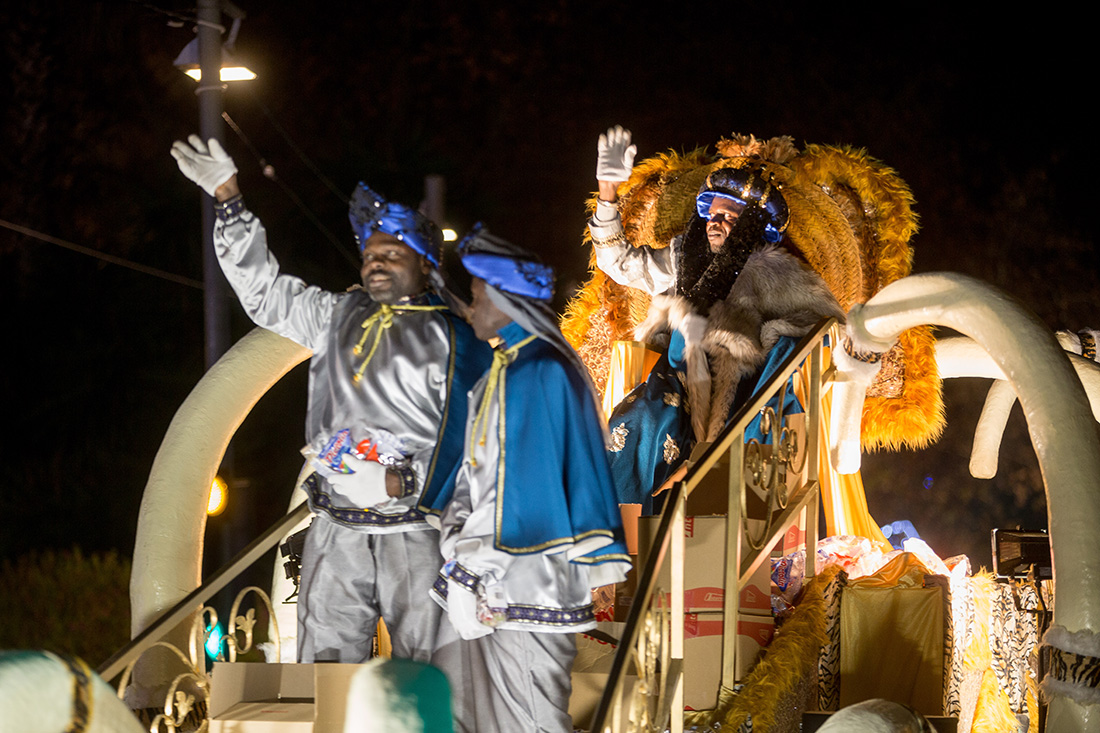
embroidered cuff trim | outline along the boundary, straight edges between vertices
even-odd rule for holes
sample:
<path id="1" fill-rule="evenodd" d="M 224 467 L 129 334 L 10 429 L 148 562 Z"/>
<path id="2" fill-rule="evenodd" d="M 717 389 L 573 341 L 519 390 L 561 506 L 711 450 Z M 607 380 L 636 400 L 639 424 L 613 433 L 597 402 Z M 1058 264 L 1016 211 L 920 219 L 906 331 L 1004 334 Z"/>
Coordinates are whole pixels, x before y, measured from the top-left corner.
<path id="1" fill-rule="evenodd" d="M 239 193 L 223 202 L 215 202 L 215 213 L 218 220 L 224 223 L 228 223 L 240 217 L 245 208 L 242 195 Z"/>
<path id="2" fill-rule="evenodd" d="M 607 248 L 627 245 L 628 243 L 624 233 L 620 228 L 613 231 L 608 231 L 609 227 L 603 227 L 595 225 L 595 222 L 590 222 L 590 232 L 593 245 L 598 248 Z"/>
<path id="3" fill-rule="evenodd" d="M 504 622 L 545 626 L 556 626 L 569 627 L 587 623 L 593 623 L 595 619 L 593 608 L 591 604 L 576 609 L 559 609 L 520 604 L 511 604 L 504 609 Z M 441 575 L 436 578 L 431 589 L 443 599 L 447 599 L 448 591 L 447 579 Z M 453 572 L 451 578 L 458 580 Z M 461 583 L 466 586 L 465 582 Z"/>
<path id="4" fill-rule="evenodd" d="M 511 604 L 505 610 L 506 620 L 510 622 L 529 623 L 541 625 L 572 626 L 583 623 L 591 622 L 595 620 L 593 609 L 591 604 L 575 609 L 558 609 L 516 604 Z"/>
<path id="5" fill-rule="evenodd" d="M 472 592 L 476 592 L 479 582 L 479 577 L 475 575 L 461 565 L 456 563 L 450 573 L 450 578 Z"/>

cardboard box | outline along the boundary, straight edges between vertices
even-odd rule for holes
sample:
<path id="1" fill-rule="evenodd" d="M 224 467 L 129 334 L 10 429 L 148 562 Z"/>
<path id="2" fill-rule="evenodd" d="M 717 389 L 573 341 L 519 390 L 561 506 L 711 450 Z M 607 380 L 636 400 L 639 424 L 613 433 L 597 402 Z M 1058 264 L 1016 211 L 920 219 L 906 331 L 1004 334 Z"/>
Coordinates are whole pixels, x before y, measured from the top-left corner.
<path id="1" fill-rule="evenodd" d="M 782 555 L 785 556 L 800 550 L 804 551 L 806 546 L 806 530 L 805 511 L 799 513 L 798 520 L 790 526 L 784 536 L 782 543 Z"/>
<path id="2" fill-rule="evenodd" d="M 685 517 L 685 536 L 685 612 L 721 611 L 724 606 L 726 535 L 726 516 L 721 516 Z M 771 562 L 763 562 L 740 593 L 739 608 L 744 611 L 759 614 L 771 614 Z M 659 517 L 642 517 L 639 521 L 639 558 L 646 557 L 654 540 L 659 522 Z M 665 565 L 658 574 L 657 585 L 667 594 L 671 579 L 670 569 Z"/>
<path id="3" fill-rule="evenodd" d="M 212 675 L 210 705 L 210 733 L 292 733 L 296 731 L 322 733 L 342 733 L 350 677 L 364 665 L 342 664 L 301 664 L 223 663 L 215 663 Z"/>
<path id="4" fill-rule="evenodd" d="M 717 705 L 722 673 L 723 625 L 722 613 L 711 613 L 685 614 L 684 653 L 684 707 L 696 710 L 713 710 Z M 737 652 L 735 674 L 738 680 L 743 679 L 753 667 L 774 635 L 774 620 L 769 616 L 754 616 L 744 615 L 738 620 Z"/>
<path id="5" fill-rule="evenodd" d="M 687 517 L 684 524 L 685 542 L 685 611 L 697 612 L 719 610 L 723 609 L 725 577 L 725 536 L 726 518 L 722 516 L 706 516 L 702 517 Z M 660 517 L 642 517 L 639 521 L 639 545 L 638 566 L 644 562 L 652 545 L 660 521 Z M 657 586 L 667 594 L 671 579 L 669 557 L 666 553 L 666 562 L 658 574 Z"/>
<path id="6" fill-rule="evenodd" d="M 574 728 L 587 729 L 597 709 L 608 682 L 608 677 L 618 646 L 598 640 L 582 633 L 576 635 L 578 652 L 572 670 L 572 691 L 569 704 L 569 712 L 574 722 Z M 614 622 L 599 622 L 596 627 L 616 639 L 621 639 L 625 624 Z M 628 674 L 627 685 L 632 685 L 637 675 Z"/>

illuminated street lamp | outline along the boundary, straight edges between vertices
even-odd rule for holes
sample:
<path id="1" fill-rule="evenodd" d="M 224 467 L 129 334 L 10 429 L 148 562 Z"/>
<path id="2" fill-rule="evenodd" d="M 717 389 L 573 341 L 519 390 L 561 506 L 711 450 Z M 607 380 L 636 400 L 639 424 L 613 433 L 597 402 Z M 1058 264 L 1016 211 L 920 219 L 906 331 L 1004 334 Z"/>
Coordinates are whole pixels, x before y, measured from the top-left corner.
<path id="1" fill-rule="evenodd" d="M 254 79 L 258 76 L 247 67 L 237 62 L 229 50 L 231 41 L 222 46 L 221 53 L 220 82 L 249 81 Z M 174 61 L 174 65 L 197 82 L 201 81 L 201 72 L 199 60 L 199 39 L 195 38 L 187 44 Z M 241 19 L 235 19 L 232 27 L 230 39 L 233 39 Z"/>
<path id="2" fill-rule="evenodd" d="M 222 94 L 225 82 L 238 79 L 254 79 L 257 75 L 232 61 L 230 51 L 234 46 L 245 12 L 228 0 L 198 0 L 196 23 L 196 38 L 187 44 L 174 62 L 177 67 L 199 82 L 196 91 L 199 101 L 199 136 L 205 142 L 213 138 L 224 144 L 222 120 Z M 207 370 L 228 350 L 229 331 L 228 286 L 213 252 L 214 198 L 204 193 L 202 206 L 205 358 Z M 233 20 L 224 44 L 221 37 L 226 30 L 222 23 L 223 12 Z"/>

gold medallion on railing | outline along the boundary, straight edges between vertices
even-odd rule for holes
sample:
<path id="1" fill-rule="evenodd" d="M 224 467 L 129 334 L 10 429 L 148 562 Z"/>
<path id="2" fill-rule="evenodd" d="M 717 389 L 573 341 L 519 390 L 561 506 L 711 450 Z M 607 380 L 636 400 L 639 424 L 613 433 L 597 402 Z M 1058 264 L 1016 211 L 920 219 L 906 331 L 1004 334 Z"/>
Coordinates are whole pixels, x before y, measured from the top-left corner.
<path id="1" fill-rule="evenodd" d="M 770 442 L 764 445 L 757 437 L 746 441 L 743 466 L 745 486 L 741 496 L 741 516 L 744 536 L 751 549 L 760 550 L 771 531 L 773 514 L 786 508 L 789 499 L 787 474 L 801 474 L 807 459 L 804 450 L 800 448 L 799 432 L 789 424 L 789 416 L 784 413 L 788 383 L 784 383 L 777 394 L 778 411 L 769 404 L 760 412 L 759 431 Z M 752 533 L 750 525 L 763 520 L 763 531 Z M 754 516 L 750 512 L 751 507 L 757 509 Z M 759 503 L 752 504 L 754 497 Z"/>

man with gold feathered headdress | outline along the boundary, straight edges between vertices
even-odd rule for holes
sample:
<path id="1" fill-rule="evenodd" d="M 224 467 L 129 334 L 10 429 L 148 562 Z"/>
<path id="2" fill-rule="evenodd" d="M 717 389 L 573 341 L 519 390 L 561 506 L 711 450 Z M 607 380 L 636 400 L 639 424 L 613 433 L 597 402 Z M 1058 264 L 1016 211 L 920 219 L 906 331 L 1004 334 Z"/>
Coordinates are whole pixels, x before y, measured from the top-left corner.
<path id="1" fill-rule="evenodd" d="M 664 352 L 644 384 L 640 385 L 617 407 L 610 420 L 612 463 L 623 502 L 643 502 L 653 487 L 662 484 L 696 443 L 713 440 L 725 425 L 733 405 L 745 400 L 813 325 L 825 317 L 844 318 L 842 309 L 821 276 L 800 259 L 784 239 L 790 216 L 780 183 L 774 180 L 773 162 L 758 154 L 727 159 L 708 167 L 695 195 L 695 207 L 662 247 L 634 244 L 629 240 L 620 215 L 619 185 L 630 178 L 636 149 L 628 131 L 616 126 L 599 138 L 597 174 L 599 197 L 589 227 L 598 268 L 618 284 L 650 294 L 648 317 L 635 330 L 636 340 L 664 345 Z"/>

